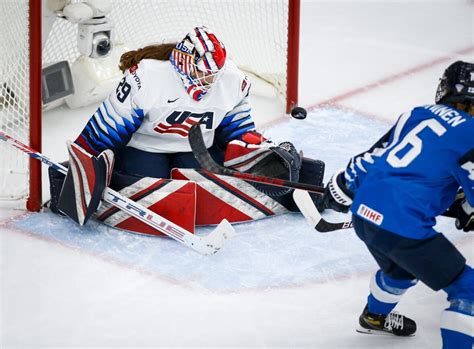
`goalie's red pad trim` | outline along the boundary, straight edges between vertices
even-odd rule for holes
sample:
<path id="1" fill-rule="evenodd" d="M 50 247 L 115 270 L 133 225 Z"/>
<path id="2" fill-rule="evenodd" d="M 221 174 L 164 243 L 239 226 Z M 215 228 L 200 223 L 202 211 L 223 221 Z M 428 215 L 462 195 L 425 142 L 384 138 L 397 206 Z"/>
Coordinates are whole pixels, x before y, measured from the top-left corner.
<path id="1" fill-rule="evenodd" d="M 199 226 L 215 225 L 224 219 L 226 219 L 231 223 L 246 222 L 254 220 L 251 216 L 246 214 L 233 206 L 223 201 L 197 184 L 197 190 L 196 225 Z"/>
<path id="2" fill-rule="evenodd" d="M 145 178 L 119 191 L 121 194 L 128 197 L 192 233 L 195 231 L 196 201 L 196 186 L 194 182 L 163 179 Z M 137 233 L 158 236 L 165 236 L 161 232 L 138 220 L 125 214 L 121 211 L 105 203 L 97 214 L 97 218 L 106 224 L 118 228 Z"/>
<path id="3" fill-rule="evenodd" d="M 153 193 L 153 192 L 162 188 L 167 184 L 170 182 L 163 179 L 158 179 L 154 184 L 140 191 L 129 197 L 129 199 L 133 200 L 134 201 L 138 201 L 143 198 Z M 120 211 L 120 209 L 114 206 L 113 206 L 107 210 L 99 215 L 97 219 L 102 221 L 105 220 L 112 215 L 119 211 Z"/>
<path id="4" fill-rule="evenodd" d="M 230 185 L 213 174 L 211 173 L 201 173 L 202 176 L 212 181 L 227 191 L 232 193 L 258 210 L 267 216 L 275 215 L 275 213 L 251 197 L 234 187 Z"/>
<path id="5" fill-rule="evenodd" d="M 87 211 L 87 205 L 85 201 L 86 200 L 85 196 L 84 183 L 84 179 L 83 178 L 80 170 L 77 170 L 80 166 L 79 162 L 74 158 L 72 156 L 70 162 L 71 163 L 69 171 L 75 171 L 77 176 L 78 176 L 78 181 L 76 188 L 78 187 L 80 193 L 79 195 L 81 208 L 78 208 L 76 205 L 76 210 L 80 209 L 82 210 L 82 215 L 86 217 Z M 91 169 L 85 169 L 93 176 L 94 171 L 89 170 Z M 90 185 L 87 182 L 86 185 Z M 86 177 L 85 181 L 87 181 Z M 76 196 L 77 198 L 77 193 Z"/>
<path id="6" fill-rule="evenodd" d="M 108 149 L 103 155 L 96 158 L 89 154 L 78 145 L 74 143 L 68 142 L 67 146 L 69 157 L 69 168 L 60 193 L 57 206 L 58 210 L 62 212 L 79 224 L 84 225 L 97 209 L 100 203 L 103 192 L 107 185 L 108 160 L 113 161 L 113 153 Z"/>
<path id="7" fill-rule="evenodd" d="M 78 145 L 90 154 L 95 156 L 99 155 L 99 152 L 92 148 L 90 146 L 81 134 L 76 140 L 74 143 L 78 144 Z"/>
<path id="8" fill-rule="evenodd" d="M 87 185 L 89 190 L 89 193 L 93 194 L 96 177 L 93 162 L 92 155 L 86 153 L 73 144 L 69 148 L 71 152 L 73 152 L 77 159 L 73 156 L 69 157 L 73 163 L 70 170 L 73 171 L 75 170 L 78 176 L 79 182 L 77 183 L 80 187 L 80 194 L 82 209 L 85 215 L 89 204 L 86 200 L 90 202 L 91 198 L 86 198 L 84 186 Z M 81 168 L 82 167 L 87 175 L 85 178 L 83 178 Z"/>
<path id="9" fill-rule="evenodd" d="M 267 139 L 257 132 L 253 131 L 248 131 L 250 132 L 246 132 L 241 138 L 244 142 L 251 144 L 258 145 L 260 144 Z"/>
<path id="10" fill-rule="evenodd" d="M 234 162 L 232 165 L 232 168 L 238 169 L 243 168 L 247 165 L 250 164 L 253 166 L 257 163 L 257 158 L 260 161 L 264 158 L 271 154 L 271 151 L 269 150 L 265 152 L 261 152 L 252 157 L 238 163 Z M 253 151 L 249 151 L 248 153 L 250 153 L 255 150 L 251 150 Z M 246 155 L 248 154 L 243 154 Z"/>
<path id="11" fill-rule="evenodd" d="M 157 213 L 176 224 L 185 229 L 191 233 L 195 233 L 196 188 L 195 183 L 190 182 L 175 192 L 168 194 L 168 196 L 148 207 L 152 211 Z M 131 217 L 116 226 L 118 228 L 145 234 L 161 236 L 165 236 L 164 234 L 152 228 L 143 222 Z"/>
<path id="12" fill-rule="evenodd" d="M 173 169 L 171 173 L 173 179 L 187 179 L 195 181 L 197 186 L 197 194 L 196 223 L 198 226 L 203 225 L 213 225 L 217 224 L 224 218 L 233 223 L 246 222 L 284 213 L 289 212 L 286 208 L 273 199 L 262 193 L 249 184 L 242 180 L 223 176 L 213 175 L 209 178 L 205 176 L 201 170 L 191 169 Z"/>

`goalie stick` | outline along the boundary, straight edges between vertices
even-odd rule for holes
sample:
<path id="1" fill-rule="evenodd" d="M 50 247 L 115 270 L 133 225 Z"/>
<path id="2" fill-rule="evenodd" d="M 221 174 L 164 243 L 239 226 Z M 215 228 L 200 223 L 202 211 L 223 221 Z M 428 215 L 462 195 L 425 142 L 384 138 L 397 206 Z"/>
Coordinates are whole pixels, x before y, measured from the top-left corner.
<path id="1" fill-rule="evenodd" d="M 104 192 L 103 196 L 103 200 L 156 229 L 168 236 L 200 253 L 207 255 L 214 254 L 223 247 L 225 240 L 231 238 L 235 233 L 234 229 L 225 218 L 221 222 L 211 233 L 204 237 L 200 237 L 193 234 L 145 207 L 123 196 L 119 193 L 107 187 Z M 67 173 L 67 168 L 51 160 L 42 154 L 8 135 L 0 131 L 0 139 L 12 146 L 22 151 L 31 157 L 38 160 L 51 167 L 55 170 L 65 174 Z"/>
<path id="2" fill-rule="evenodd" d="M 299 189 L 318 194 L 324 194 L 324 187 L 309 184 L 294 182 L 287 180 L 251 174 L 249 173 L 244 173 L 225 167 L 215 162 L 209 153 L 202 137 L 202 132 L 199 124 L 195 124 L 190 128 L 188 138 L 193 154 L 203 169 L 213 173 L 242 179 L 248 181 L 267 184 L 279 187 L 283 187 L 295 189 Z"/>
<path id="3" fill-rule="evenodd" d="M 342 229 L 348 229 L 353 227 L 352 222 L 350 221 L 334 223 L 326 221 L 321 215 L 314 204 L 308 192 L 301 190 L 294 190 L 293 194 L 293 198 L 298 207 L 303 215 L 306 219 L 309 224 L 315 228 L 318 232 L 323 233 L 329 232 Z"/>

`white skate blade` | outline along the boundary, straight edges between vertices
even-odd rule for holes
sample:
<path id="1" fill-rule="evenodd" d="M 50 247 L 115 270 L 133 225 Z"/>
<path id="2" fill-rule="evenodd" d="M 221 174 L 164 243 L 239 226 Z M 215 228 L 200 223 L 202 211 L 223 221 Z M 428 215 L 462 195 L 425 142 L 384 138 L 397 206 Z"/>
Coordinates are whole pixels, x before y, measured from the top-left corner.
<path id="1" fill-rule="evenodd" d="M 397 336 L 394 334 L 390 332 L 382 330 L 370 329 L 365 328 L 359 325 L 356 329 L 356 332 L 366 334 L 377 335 L 386 336 L 405 337 L 411 337 L 415 335 L 416 334 L 414 334 L 407 336 Z"/>
<path id="2" fill-rule="evenodd" d="M 392 335 L 393 337 L 393 334 L 386 331 L 381 330 L 369 329 L 365 328 L 361 326 L 358 326 L 358 328 L 356 328 L 356 332 L 365 334 L 382 335 Z"/>

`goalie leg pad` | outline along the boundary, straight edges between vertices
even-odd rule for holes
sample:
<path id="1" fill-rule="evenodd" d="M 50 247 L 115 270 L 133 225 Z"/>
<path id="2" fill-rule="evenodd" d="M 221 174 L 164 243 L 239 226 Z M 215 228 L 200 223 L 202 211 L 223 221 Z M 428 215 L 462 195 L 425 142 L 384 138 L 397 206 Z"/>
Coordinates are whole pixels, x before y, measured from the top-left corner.
<path id="1" fill-rule="evenodd" d="M 48 170 L 48 174 L 50 185 L 50 201 L 48 205 L 49 209 L 56 214 L 65 215 L 58 210 L 57 206 L 62 187 L 66 176 L 49 166 Z M 60 164 L 68 168 L 68 162 L 64 162 Z"/>
<path id="2" fill-rule="evenodd" d="M 214 225 L 219 223 L 222 219 L 226 219 L 232 223 L 238 223 L 266 218 L 270 216 L 282 214 L 288 212 L 285 207 L 279 204 L 278 200 L 270 197 L 260 192 L 249 183 L 237 178 L 232 178 L 222 175 L 216 175 L 204 172 L 198 169 L 173 169 L 171 174 L 174 179 L 182 179 L 196 181 L 197 196 L 196 225 Z"/>
<path id="3" fill-rule="evenodd" d="M 93 156 L 74 143 L 68 143 L 69 163 L 69 168 L 59 198 L 57 207 L 60 211 L 68 216 L 80 225 L 84 225 L 90 217 L 97 209 L 101 201 L 103 192 L 108 185 L 110 178 L 113 165 L 113 151 L 107 150 L 100 154 L 97 158 Z"/>
<path id="4" fill-rule="evenodd" d="M 178 225 L 189 232 L 194 233 L 196 212 L 196 183 L 189 181 L 173 180 L 145 177 L 135 181 L 131 184 L 120 189 L 119 193 Z M 96 213 L 96 218 L 106 224 L 115 228 L 137 233 L 158 236 L 164 236 L 164 234 L 159 230 L 146 224 L 141 221 L 108 203 L 104 202 Z"/>

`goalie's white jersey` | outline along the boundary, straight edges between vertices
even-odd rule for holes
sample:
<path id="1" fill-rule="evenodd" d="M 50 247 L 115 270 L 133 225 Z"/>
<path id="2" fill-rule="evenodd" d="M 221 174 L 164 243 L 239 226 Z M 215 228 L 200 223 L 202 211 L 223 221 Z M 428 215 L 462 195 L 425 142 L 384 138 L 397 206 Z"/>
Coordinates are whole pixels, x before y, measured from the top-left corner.
<path id="1" fill-rule="evenodd" d="M 208 148 L 213 144 L 216 129 L 219 127 L 219 137 L 223 137 L 226 142 L 236 138 L 255 127 L 250 115 L 250 106 L 248 100 L 250 84 L 245 75 L 231 60 L 227 61 L 220 76 L 206 95 L 199 101 L 194 100 L 186 91 L 180 78 L 169 61 L 162 61 L 150 59 L 144 59 L 137 65 L 129 69 L 115 91 L 101 104 L 76 141 L 81 146 L 92 153 L 98 153 L 105 149 L 114 149 L 125 145 L 149 152 L 170 153 L 191 151 L 188 141 L 188 131 L 193 124 L 200 121 L 204 140 Z"/>

